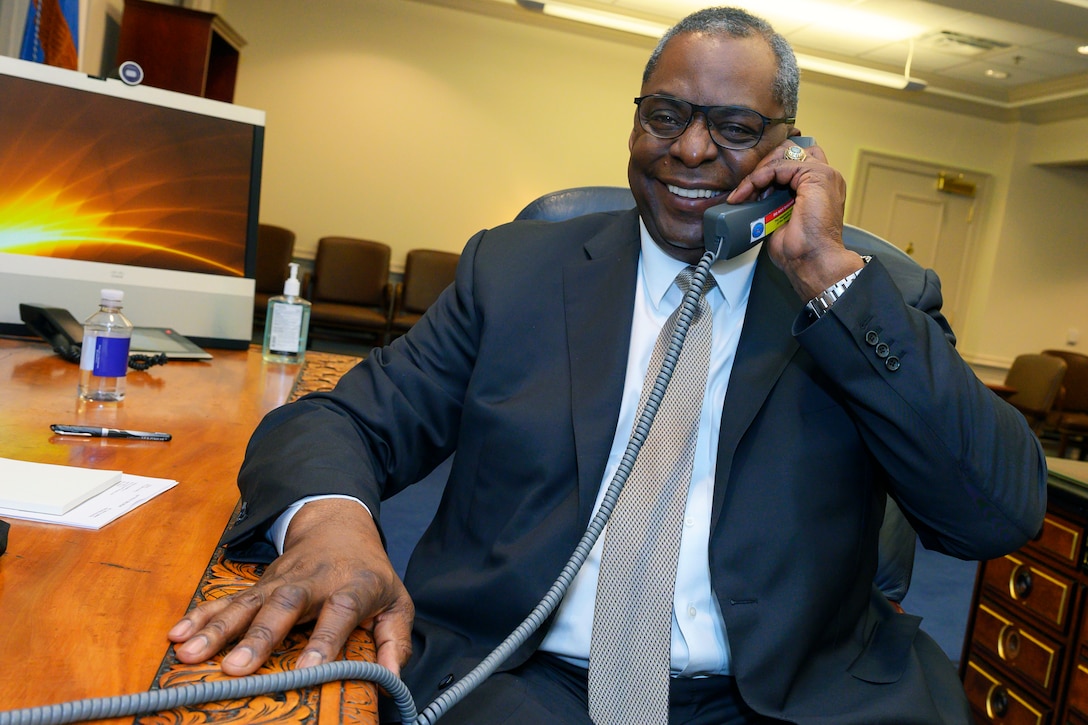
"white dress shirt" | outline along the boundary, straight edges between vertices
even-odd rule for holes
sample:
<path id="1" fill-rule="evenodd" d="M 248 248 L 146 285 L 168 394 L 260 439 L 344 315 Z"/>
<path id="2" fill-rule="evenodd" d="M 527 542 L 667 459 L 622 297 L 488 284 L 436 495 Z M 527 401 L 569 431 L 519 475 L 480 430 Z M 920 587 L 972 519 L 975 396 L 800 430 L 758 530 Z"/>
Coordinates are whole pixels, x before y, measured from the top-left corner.
<path id="1" fill-rule="evenodd" d="M 744 318 L 759 246 L 738 257 L 713 264 L 711 271 L 718 285 L 706 295 L 714 314 L 712 347 L 706 394 L 702 408 L 691 481 L 686 506 L 673 601 L 671 668 L 674 675 L 693 676 L 730 673 L 730 653 L 725 627 L 710 582 L 708 552 L 716 454 L 722 408 Z M 650 236 L 640 220 L 642 247 L 632 321 L 631 345 L 618 424 L 596 504 L 597 508 L 622 458 L 635 421 L 639 399 L 655 343 L 667 319 L 679 305 L 683 295 L 673 280 L 687 264 L 666 255 Z M 577 665 L 587 668 L 598 574 L 605 534 L 601 535 L 558 609 L 554 622 L 540 648 Z"/>
<path id="2" fill-rule="evenodd" d="M 694 676 L 730 673 L 730 653 L 724 623 L 710 584 L 708 553 L 716 451 L 726 390 L 742 327 L 759 245 L 732 260 L 717 261 L 710 269 L 718 285 L 706 295 L 714 314 L 711 358 L 688 497 L 675 586 L 671 661 L 673 675 Z M 641 249 L 631 334 L 631 345 L 618 424 L 597 501 L 597 507 L 623 455 L 634 423 L 641 390 L 655 342 L 665 322 L 683 298 L 674 278 L 687 264 L 667 256 L 653 240 L 640 219 Z M 539 648 L 585 668 L 588 664 L 596 587 L 604 538 L 602 534 L 572 584 L 556 614 L 555 621 Z M 299 500 L 280 516 L 270 529 L 269 537 L 281 554 L 289 521 L 305 503 L 332 496 L 312 496 Z"/>

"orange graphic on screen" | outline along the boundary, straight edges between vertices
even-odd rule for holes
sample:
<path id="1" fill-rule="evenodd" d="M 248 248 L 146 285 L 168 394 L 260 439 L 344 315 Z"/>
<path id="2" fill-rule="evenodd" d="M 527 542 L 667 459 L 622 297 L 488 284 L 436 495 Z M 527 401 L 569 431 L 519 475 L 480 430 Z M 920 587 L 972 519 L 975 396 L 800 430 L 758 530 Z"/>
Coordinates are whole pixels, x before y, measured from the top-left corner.
<path id="1" fill-rule="evenodd" d="M 244 277 L 253 129 L 247 124 L 0 75 L 0 252 L 81 260 Z"/>

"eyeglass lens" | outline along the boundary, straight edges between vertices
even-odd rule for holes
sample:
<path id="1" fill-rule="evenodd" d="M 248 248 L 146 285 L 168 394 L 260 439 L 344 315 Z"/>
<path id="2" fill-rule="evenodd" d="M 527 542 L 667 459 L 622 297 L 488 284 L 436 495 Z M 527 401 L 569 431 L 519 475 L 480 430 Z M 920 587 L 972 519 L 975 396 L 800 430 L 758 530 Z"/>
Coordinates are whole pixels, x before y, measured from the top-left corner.
<path id="1" fill-rule="evenodd" d="M 765 118 L 753 110 L 741 107 L 717 106 L 706 109 L 705 116 L 709 133 L 717 145 L 729 149 L 739 150 L 754 147 L 761 139 L 765 126 Z M 679 137 L 691 122 L 694 111 L 692 104 L 682 100 L 658 96 L 646 96 L 639 101 L 638 110 L 640 122 L 646 131 L 658 138 L 671 139 Z"/>

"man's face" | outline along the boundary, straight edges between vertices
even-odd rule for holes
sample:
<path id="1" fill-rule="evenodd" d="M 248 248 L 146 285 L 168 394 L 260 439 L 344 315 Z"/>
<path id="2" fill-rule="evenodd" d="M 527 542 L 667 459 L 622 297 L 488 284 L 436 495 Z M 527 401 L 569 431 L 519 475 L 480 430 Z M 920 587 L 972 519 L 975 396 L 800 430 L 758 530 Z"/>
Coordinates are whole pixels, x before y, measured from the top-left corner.
<path id="1" fill-rule="evenodd" d="M 736 151 L 719 148 L 710 138 L 703 115 L 697 112 L 682 135 L 674 139 L 658 139 L 641 128 L 636 111 L 630 140 L 629 183 L 648 231 L 661 248 L 672 257 L 696 264 L 703 251 L 702 221 L 704 210 L 724 202 L 725 197 L 792 128 L 782 124 L 767 126 L 759 143 L 753 148 Z M 728 105 L 748 107 L 772 119 L 784 116 L 783 108 L 773 100 L 771 89 L 776 70 L 774 53 L 762 38 L 727 38 L 688 33 L 673 38 L 664 50 L 650 79 L 642 87 L 640 95 L 664 94 L 699 105 Z"/>

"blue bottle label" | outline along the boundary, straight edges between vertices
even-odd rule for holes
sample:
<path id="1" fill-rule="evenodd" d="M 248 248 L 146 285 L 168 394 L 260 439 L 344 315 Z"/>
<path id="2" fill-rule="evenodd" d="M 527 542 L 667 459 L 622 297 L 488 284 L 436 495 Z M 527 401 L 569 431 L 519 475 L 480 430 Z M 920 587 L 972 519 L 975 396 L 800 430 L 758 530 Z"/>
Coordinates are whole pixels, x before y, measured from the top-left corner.
<path id="1" fill-rule="evenodd" d="M 124 377 L 127 371 L 130 345 L 130 338 L 121 338 L 96 336 L 94 340 L 94 350 L 95 356 L 92 371 L 95 376 L 106 377 Z"/>

